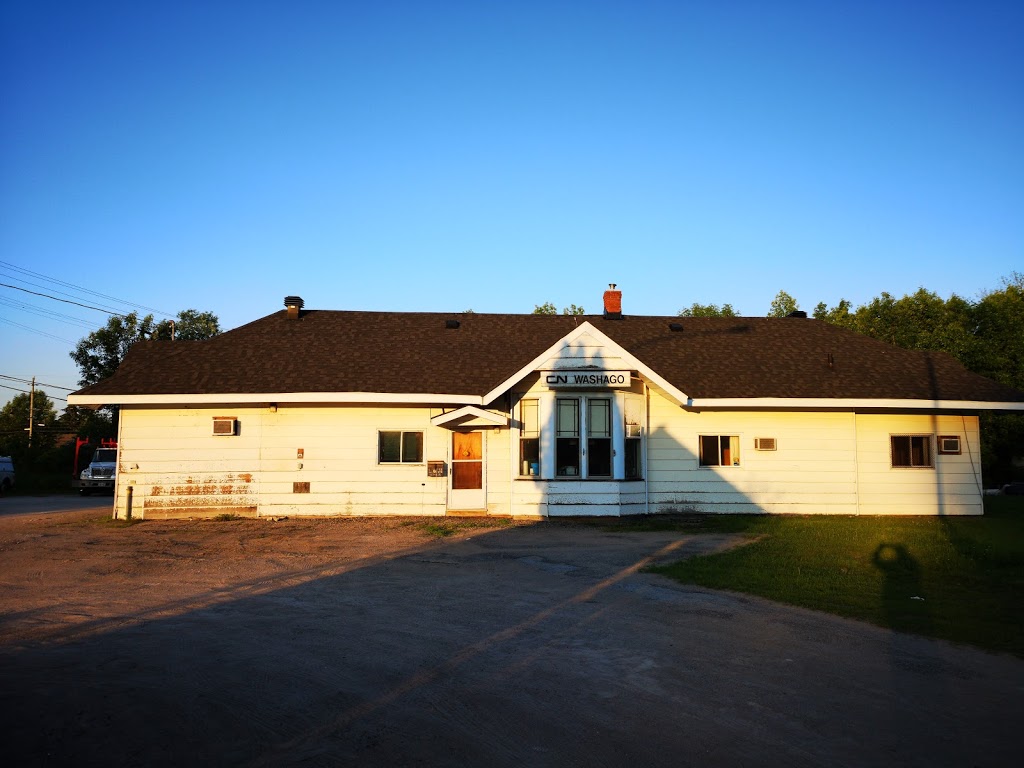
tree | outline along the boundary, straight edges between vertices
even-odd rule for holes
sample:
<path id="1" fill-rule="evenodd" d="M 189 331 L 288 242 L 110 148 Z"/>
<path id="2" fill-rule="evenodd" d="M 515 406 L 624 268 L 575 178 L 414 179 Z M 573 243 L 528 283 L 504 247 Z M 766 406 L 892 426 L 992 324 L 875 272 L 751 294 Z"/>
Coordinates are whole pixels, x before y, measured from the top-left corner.
<path id="1" fill-rule="evenodd" d="M 532 314 L 547 315 L 554 315 L 558 314 L 557 306 L 550 302 L 545 302 L 544 304 L 535 306 Z M 570 303 L 569 307 L 563 308 L 562 315 L 584 315 L 585 311 L 583 307 Z"/>
<path id="2" fill-rule="evenodd" d="M 176 321 L 164 320 L 156 325 L 154 337 L 161 340 L 177 340 L 190 341 L 207 339 L 217 335 L 221 332 L 218 317 L 211 312 L 199 312 L 193 309 L 187 309 L 178 313 Z M 171 334 L 173 326 L 173 338 Z"/>
<path id="3" fill-rule="evenodd" d="M 115 315 L 110 317 L 106 325 L 79 341 L 74 351 L 69 353 L 80 370 L 79 384 L 84 387 L 90 385 L 110 376 L 114 373 L 130 347 L 142 338 L 152 335 L 154 327 L 152 314 L 140 319 L 136 312 L 124 316 Z"/>
<path id="4" fill-rule="evenodd" d="M 795 299 L 783 290 L 780 290 L 772 302 L 767 317 L 785 317 L 799 309 L 799 305 Z"/>
<path id="5" fill-rule="evenodd" d="M 74 351 L 69 354 L 78 366 L 80 371 L 79 384 L 84 387 L 111 376 L 116 370 L 132 345 L 145 338 L 165 340 L 171 339 L 171 320 L 155 323 L 152 314 L 140 318 L 136 312 L 123 316 L 117 315 L 110 317 L 106 325 L 79 341 Z M 174 326 L 174 338 L 184 340 L 201 340 L 217 335 L 220 331 L 218 318 L 212 313 L 188 309 L 178 313 Z"/>
<path id="6" fill-rule="evenodd" d="M 852 316 L 850 312 L 851 302 L 845 299 L 840 299 L 839 303 L 834 307 L 830 309 L 825 302 L 819 302 L 816 306 L 813 312 L 813 318 L 825 321 L 845 327 L 852 327 Z"/>
<path id="7" fill-rule="evenodd" d="M 1002 280 L 1003 289 L 984 294 L 978 301 L 971 301 L 954 294 L 945 300 L 924 288 L 898 299 L 885 292 L 851 312 L 849 302 L 843 299 L 831 310 L 822 302 L 816 306 L 814 317 L 908 349 L 943 351 L 958 359 L 967 369 L 1018 389 L 1024 389 L 1024 275 L 1015 272 Z M 1000 483 L 1015 478 L 1013 458 L 1024 455 L 1024 415 L 1003 413 L 983 413 L 980 418 L 983 433 L 982 458 L 984 475 L 991 482 Z"/>
<path id="8" fill-rule="evenodd" d="M 702 304 L 695 302 L 689 307 L 680 310 L 677 315 L 683 317 L 735 317 L 738 315 L 731 304 L 725 303 L 720 307 L 715 304 Z"/>
<path id="9" fill-rule="evenodd" d="M 17 459 L 26 454 L 28 447 L 28 432 L 30 409 L 31 405 L 33 429 L 33 451 L 45 450 L 51 448 L 55 442 L 54 428 L 57 421 L 56 407 L 43 390 L 36 389 L 34 398 L 30 398 L 30 393 L 22 393 L 14 396 L 0 411 L 0 455 L 11 455 Z"/>

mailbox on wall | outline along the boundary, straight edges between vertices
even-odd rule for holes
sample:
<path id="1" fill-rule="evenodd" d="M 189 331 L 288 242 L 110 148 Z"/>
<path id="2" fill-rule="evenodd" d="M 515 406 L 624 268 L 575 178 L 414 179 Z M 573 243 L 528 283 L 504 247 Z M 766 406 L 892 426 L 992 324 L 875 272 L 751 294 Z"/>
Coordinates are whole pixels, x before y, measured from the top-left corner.
<path id="1" fill-rule="evenodd" d="M 444 461 L 427 461 L 427 471 L 428 477 L 436 478 L 445 477 L 446 475 L 446 465 Z"/>

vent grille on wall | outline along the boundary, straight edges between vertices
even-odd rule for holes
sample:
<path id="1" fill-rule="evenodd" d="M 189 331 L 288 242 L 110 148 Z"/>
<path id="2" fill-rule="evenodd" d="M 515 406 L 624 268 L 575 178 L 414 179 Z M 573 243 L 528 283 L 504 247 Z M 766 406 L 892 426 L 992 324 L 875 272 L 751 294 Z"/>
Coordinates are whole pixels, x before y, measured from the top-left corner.
<path id="1" fill-rule="evenodd" d="M 776 438 L 761 437 L 759 438 L 755 438 L 754 442 L 755 450 L 762 451 L 773 451 L 777 450 Z"/>
<path id="2" fill-rule="evenodd" d="M 961 455 L 961 444 L 959 436 L 938 436 L 938 442 L 939 454 L 946 455 Z"/>
<path id="3" fill-rule="evenodd" d="M 213 417 L 213 436 L 235 436 L 237 427 L 237 419 L 230 417 Z"/>

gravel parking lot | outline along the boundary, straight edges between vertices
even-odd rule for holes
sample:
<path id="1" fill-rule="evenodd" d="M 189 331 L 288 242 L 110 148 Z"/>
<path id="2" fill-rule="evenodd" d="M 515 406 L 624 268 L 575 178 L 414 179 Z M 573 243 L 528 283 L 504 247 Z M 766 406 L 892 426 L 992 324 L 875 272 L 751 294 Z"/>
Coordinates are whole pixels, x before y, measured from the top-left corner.
<path id="1" fill-rule="evenodd" d="M 1018 765 L 1024 662 L 743 596 L 685 587 L 639 570 L 645 565 L 736 545 L 730 537 L 606 531 L 557 523 L 462 530 L 442 540 L 408 519 L 162 521 L 117 528 L 93 508 L 0 516 L 0 692 L 7 758 L 10 765 L 494 765 L 577 766 L 666 765 Z"/>

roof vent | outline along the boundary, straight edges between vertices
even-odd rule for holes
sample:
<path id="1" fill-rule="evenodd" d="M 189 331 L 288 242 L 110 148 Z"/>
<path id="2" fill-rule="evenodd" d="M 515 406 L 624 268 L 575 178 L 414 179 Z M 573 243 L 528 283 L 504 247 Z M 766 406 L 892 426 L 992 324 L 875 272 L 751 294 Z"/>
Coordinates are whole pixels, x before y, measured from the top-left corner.
<path id="1" fill-rule="evenodd" d="M 796 318 L 807 319 L 807 312 L 800 310 L 796 310 L 789 313 L 786 317 L 791 318 Z"/>
<path id="2" fill-rule="evenodd" d="M 683 324 L 678 322 L 672 322 L 668 324 L 668 326 L 670 331 L 675 332 L 683 332 Z"/>
<path id="3" fill-rule="evenodd" d="M 287 309 L 287 318 L 293 320 L 298 319 L 300 310 L 304 307 L 304 302 L 302 298 L 297 296 L 286 296 L 284 300 L 284 304 Z"/>
<path id="4" fill-rule="evenodd" d="M 445 323 L 446 329 L 458 329 L 461 324 L 459 320 L 453 319 L 448 319 Z"/>

